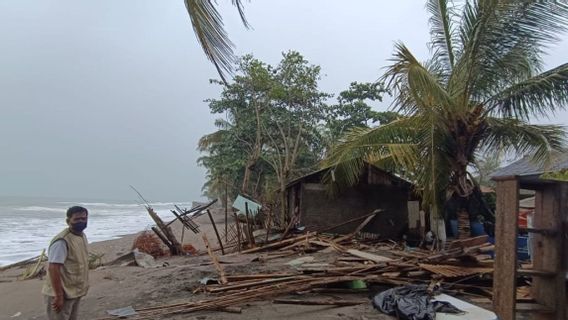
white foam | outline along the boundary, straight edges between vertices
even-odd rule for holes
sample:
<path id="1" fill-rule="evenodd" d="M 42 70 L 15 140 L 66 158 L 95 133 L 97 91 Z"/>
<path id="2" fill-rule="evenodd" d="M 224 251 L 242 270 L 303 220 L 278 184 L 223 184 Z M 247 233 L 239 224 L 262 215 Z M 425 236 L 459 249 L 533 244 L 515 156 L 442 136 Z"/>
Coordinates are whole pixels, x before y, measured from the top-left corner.
<path id="1" fill-rule="evenodd" d="M 64 208 L 44 207 L 40 206 L 29 206 L 25 207 L 15 208 L 15 210 L 22 211 L 33 211 L 37 212 L 37 211 L 56 212 L 62 212 L 62 213 L 66 212 L 66 209 Z"/>

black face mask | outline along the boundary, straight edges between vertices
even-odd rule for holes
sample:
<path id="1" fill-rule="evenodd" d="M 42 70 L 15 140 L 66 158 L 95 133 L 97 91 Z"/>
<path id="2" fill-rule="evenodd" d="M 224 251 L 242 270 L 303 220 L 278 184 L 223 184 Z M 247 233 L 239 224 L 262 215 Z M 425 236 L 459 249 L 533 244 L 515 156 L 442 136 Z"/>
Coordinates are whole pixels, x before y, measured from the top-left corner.
<path id="1" fill-rule="evenodd" d="M 71 225 L 71 229 L 76 232 L 79 233 L 81 233 L 87 226 L 87 222 L 78 222 L 76 223 L 72 223 Z"/>

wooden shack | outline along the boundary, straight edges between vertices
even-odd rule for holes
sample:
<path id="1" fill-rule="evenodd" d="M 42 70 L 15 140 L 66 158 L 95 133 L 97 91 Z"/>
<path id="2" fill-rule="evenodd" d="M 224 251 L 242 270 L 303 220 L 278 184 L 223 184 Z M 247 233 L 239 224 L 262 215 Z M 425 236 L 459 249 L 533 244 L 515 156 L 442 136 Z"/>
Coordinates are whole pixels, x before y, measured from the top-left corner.
<path id="1" fill-rule="evenodd" d="M 323 178 L 332 169 L 323 169 L 297 179 L 288 184 L 287 191 L 288 213 L 291 218 L 297 214 L 300 226 L 304 226 L 309 230 L 320 230 L 329 228 L 350 220 L 367 215 L 378 209 L 382 210 L 366 226 L 362 231 L 383 238 L 399 238 L 408 227 L 409 213 L 414 224 L 419 217 L 418 210 L 418 202 L 413 196 L 413 184 L 391 173 L 370 164 L 366 163 L 358 183 L 354 186 L 342 188 L 340 192 L 332 195 L 329 191 L 329 186 L 324 183 Z M 361 221 L 343 225 L 333 229 L 333 233 L 350 233 Z"/>
<path id="2" fill-rule="evenodd" d="M 515 320 L 518 312 L 530 312 L 534 314 L 533 319 L 541 319 L 554 320 L 567 319 L 566 276 L 568 257 L 568 239 L 567 235 L 568 217 L 568 182 L 547 179 L 542 174 L 568 169 L 568 155 L 558 155 L 546 166 L 542 163 L 536 163 L 529 158 L 525 158 L 500 169 L 492 175 L 496 183 L 496 193 L 497 199 L 495 233 L 495 258 L 493 290 L 495 311 L 501 320 Z M 517 258 L 517 243 L 519 207 L 519 189 L 535 190 L 533 226 L 522 231 L 532 233 L 532 264 L 530 268 L 522 267 Z M 516 289 L 519 275 L 531 277 L 531 296 L 535 299 L 535 304 L 521 304 L 516 302 Z"/>

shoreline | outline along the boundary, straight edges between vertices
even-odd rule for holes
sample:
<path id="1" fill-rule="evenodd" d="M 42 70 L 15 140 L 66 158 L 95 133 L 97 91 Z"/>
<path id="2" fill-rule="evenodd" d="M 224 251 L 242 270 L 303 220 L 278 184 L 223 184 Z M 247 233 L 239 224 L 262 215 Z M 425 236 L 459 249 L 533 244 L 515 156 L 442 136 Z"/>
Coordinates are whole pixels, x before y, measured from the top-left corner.
<path id="1" fill-rule="evenodd" d="M 158 262 L 169 262 L 164 266 L 146 269 L 136 266 L 126 266 L 108 265 L 108 263 L 131 251 L 134 238 L 141 232 L 149 230 L 142 230 L 136 233 L 123 235 L 119 238 L 100 241 L 89 243 L 89 252 L 104 253 L 102 258 L 103 266 L 90 270 L 89 274 L 90 282 L 89 294 L 84 298 L 81 307 L 89 318 L 105 316 L 105 310 L 115 309 L 121 307 L 131 305 L 139 306 L 144 305 L 162 304 L 169 301 L 183 298 L 187 299 L 186 281 L 178 281 L 174 278 L 179 271 L 184 270 L 183 275 L 190 278 L 190 283 L 194 284 L 203 276 L 216 277 L 215 269 L 207 265 L 199 267 L 202 263 L 210 261 L 208 256 L 167 256 L 157 258 Z M 21 319 L 44 319 L 45 307 L 41 289 L 46 278 L 37 278 L 26 280 L 18 280 L 18 276 L 22 274 L 30 265 L 14 267 L 0 272 L 0 292 L 3 307 L 0 311 L 0 320 Z M 194 219 L 200 226 L 200 231 L 197 235 L 187 229 L 184 235 L 184 244 L 192 244 L 201 253 L 205 252 L 202 235 L 206 235 L 210 243 L 216 246 L 217 242 L 212 225 L 207 214 Z M 179 238 L 181 234 L 182 226 L 178 221 L 171 224 L 174 234 Z M 220 227 L 224 216 L 218 213 L 215 216 L 215 222 Z"/>

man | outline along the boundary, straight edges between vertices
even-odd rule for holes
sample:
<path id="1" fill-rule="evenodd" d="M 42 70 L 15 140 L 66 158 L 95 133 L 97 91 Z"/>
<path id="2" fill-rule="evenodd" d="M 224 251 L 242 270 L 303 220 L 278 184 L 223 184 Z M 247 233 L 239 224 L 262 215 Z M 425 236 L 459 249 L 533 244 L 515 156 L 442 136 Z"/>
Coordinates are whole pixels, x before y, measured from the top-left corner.
<path id="1" fill-rule="evenodd" d="M 47 315 L 49 320 L 78 320 L 78 313 L 79 301 L 87 292 L 89 287 L 88 280 L 89 265 L 88 260 L 87 240 L 83 230 L 87 227 L 88 213 L 87 209 L 79 206 L 75 206 L 67 209 L 67 217 L 66 221 L 69 227 L 54 237 L 49 246 L 48 253 L 48 275 L 43 287 L 42 292 L 45 296 L 47 307 Z"/>

